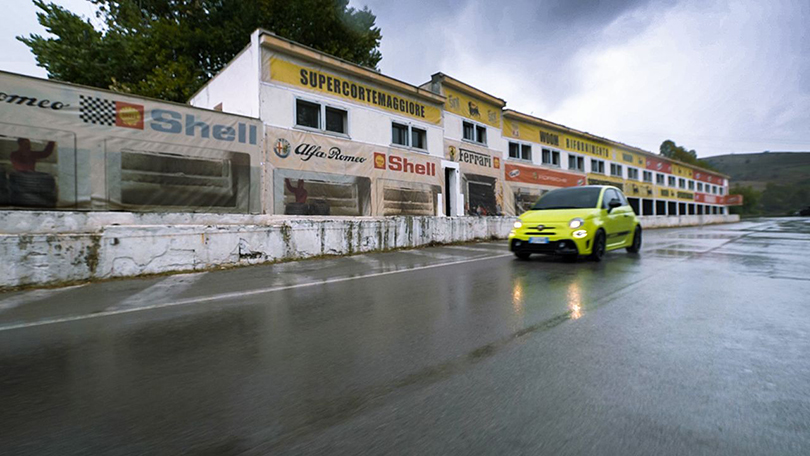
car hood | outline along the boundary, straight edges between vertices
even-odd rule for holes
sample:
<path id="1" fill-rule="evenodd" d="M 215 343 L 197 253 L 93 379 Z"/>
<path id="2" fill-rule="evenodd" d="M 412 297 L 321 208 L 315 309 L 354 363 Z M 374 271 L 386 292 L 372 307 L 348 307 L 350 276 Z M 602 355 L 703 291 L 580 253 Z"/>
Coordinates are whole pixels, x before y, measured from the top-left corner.
<path id="1" fill-rule="evenodd" d="M 568 209 L 546 210 L 535 210 L 527 211 L 519 217 L 521 221 L 525 223 L 540 222 L 567 222 L 574 218 L 578 217 L 584 219 L 591 217 L 597 214 L 600 210 L 593 208 L 595 209 Z"/>

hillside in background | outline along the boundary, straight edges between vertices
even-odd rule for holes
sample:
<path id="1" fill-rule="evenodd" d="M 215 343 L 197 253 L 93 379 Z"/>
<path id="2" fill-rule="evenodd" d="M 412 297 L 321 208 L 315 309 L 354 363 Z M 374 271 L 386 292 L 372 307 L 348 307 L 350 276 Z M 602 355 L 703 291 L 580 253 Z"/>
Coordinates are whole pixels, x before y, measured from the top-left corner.
<path id="1" fill-rule="evenodd" d="M 750 186 L 762 192 L 768 183 L 772 183 L 780 185 L 810 185 L 810 152 L 765 152 L 763 153 L 755 153 L 737 154 L 708 157 L 703 159 L 721 172 L 730 176 L 732 185 Z"/>

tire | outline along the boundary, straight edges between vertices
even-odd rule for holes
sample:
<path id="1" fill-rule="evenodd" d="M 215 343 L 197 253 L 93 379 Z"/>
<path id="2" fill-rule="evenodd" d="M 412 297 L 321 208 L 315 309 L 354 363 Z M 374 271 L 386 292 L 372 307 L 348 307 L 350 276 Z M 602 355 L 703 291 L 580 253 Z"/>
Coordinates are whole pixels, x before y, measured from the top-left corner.
<path id="1" fill-rule="evenodd" d="M 285 205 L 285 215 L 307 215 L 308 209 L 307 205 L 303 203 L 289 203 Z"/>
<path id="2" fill-rule="evenodd" d="M 604 231 L 600 229 L 595 236 L 591 255 L 588 257 L 592 260 L 596 262 L 600 262 L 604 256 L 606 249 L 606 237 Z"/>
<path id="3" fill-rule="evenodd" d="M 626 248 L 627 252 L 632 253 L 639 253 L 641 249 L 642 241 L 642 231 L 641 227 L 637 226 L 634 233 L 632 245 Z"/>
<path id="4" fill-rule="evenodd" d="M 8 180 L 7 176 L 5 172 L 0 170 L 0 206 L 5 206 L 9 205 L 9 193 Z"/>
<path id="5" fill-rule="evenodd" d="M 52 208 L 56 206 L 56 182 L 54 177 L 46 173 L 38 172 L 14 172 L 9 175 L 8 185 L 9 189 L 9 203 L 13 206 L 17 206 L 39 208 Z"/>
<path id="6" fill-rule="evenodd" d="M 532 253 L 526 252 L 514 252 L 514 255 L 520 260 L 525 261 L 529 259 L 531 254 Z"/>

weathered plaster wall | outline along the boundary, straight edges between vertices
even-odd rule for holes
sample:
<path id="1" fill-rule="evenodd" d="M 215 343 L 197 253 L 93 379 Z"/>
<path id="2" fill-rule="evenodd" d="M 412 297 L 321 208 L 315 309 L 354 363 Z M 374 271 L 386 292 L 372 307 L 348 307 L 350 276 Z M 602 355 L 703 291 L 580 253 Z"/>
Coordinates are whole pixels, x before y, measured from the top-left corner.
<path id="1" fill-rule="evenodd" d="M 443 217 L 333 218 L 287 218 L 241 215 L 88 213 L 43 212 L 39 213 L 10 213 L 0 225 L 0 274 L 0 288 L 28 285 L 43 285 L 82 280 L 132 276 L 168 272 L 200 270 L 215 267 L 249 264 L 326 255 L 339 255 L 480 239 L 505 238 L 512 226 L 513 218 Z"/>

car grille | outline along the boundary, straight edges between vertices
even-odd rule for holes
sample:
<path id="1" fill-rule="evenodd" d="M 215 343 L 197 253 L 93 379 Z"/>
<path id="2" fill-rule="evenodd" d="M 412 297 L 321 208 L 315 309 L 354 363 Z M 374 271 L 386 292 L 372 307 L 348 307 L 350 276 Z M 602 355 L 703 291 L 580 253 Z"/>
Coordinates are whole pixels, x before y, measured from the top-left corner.
<path id="1" fill-rule="evenodd" d="M 556 235 L 558 227 L 542 224 L 535 225 L 530 225 L 526 227 L 525 234 L 529 235 L 533 235 L 552 236 Z"/>

